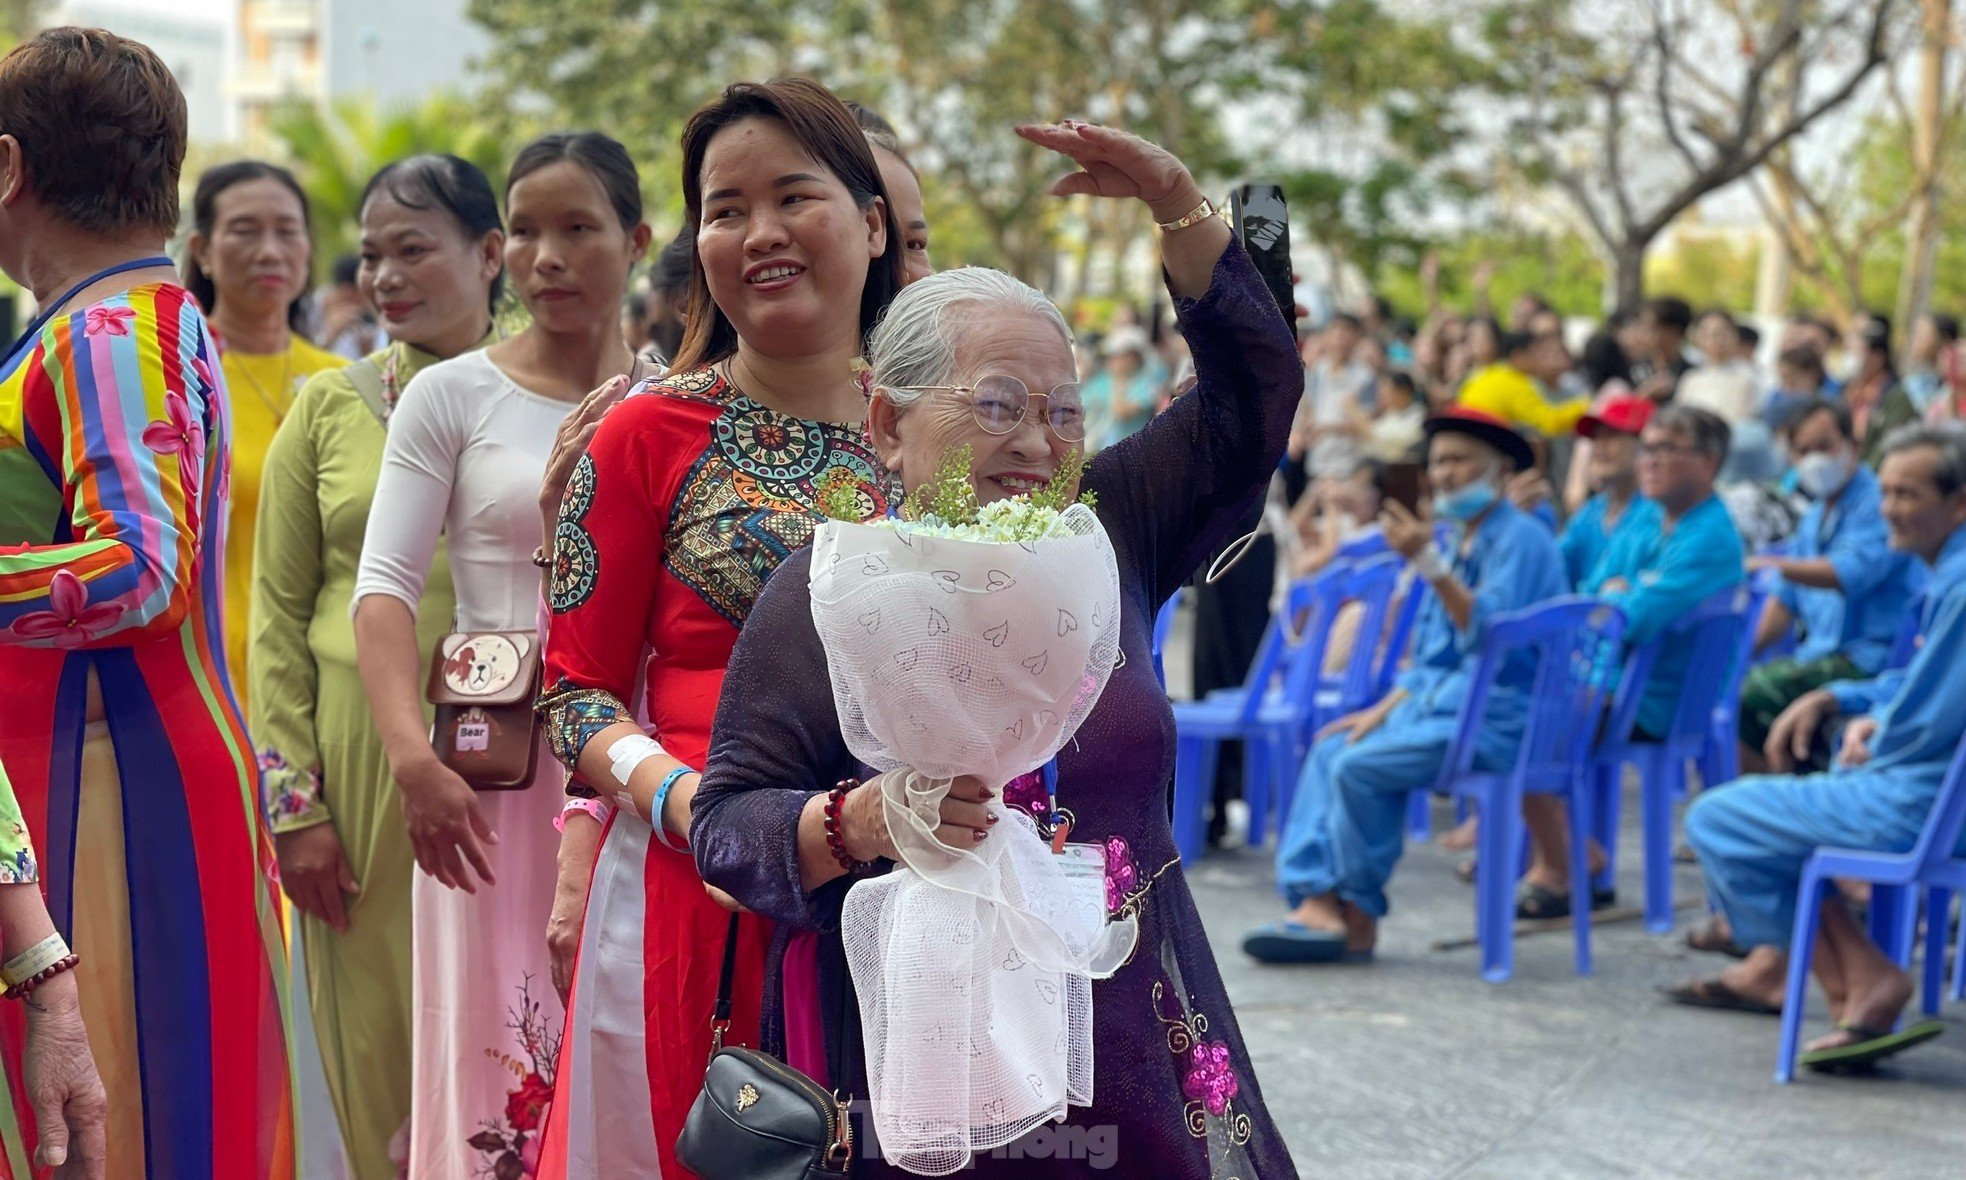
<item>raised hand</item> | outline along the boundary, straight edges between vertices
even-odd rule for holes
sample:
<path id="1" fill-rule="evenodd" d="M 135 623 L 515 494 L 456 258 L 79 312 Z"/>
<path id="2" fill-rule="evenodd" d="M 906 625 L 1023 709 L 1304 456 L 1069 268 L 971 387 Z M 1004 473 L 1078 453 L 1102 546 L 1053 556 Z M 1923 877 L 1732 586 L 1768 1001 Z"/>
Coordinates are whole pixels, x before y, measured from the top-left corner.
<path id="1" fill-rule="evenodd" d="M 1050 191 L 1055 195 L 1089 195 L 1113 198 L 1139 198 L 1155 208 L 1156 220 L 1169 221 L 1181 217 L 1200 203 L 1203 195 L 1184 165 L 1168 150 L 1124 131 L 1067 119 L 1064 123 L 1019 126 L 1016 133 L 1029 141 L 1068 157 L 1080 170 L 1056 181 Z"/>
<path id="2" fill-rule="evenodd" d="M 1119 199 L 1139 199 L 1148 205 L 1157 224 L 1178 221 L 1201 206 L 1205 196 L 1181 161 L 1162 147 L 1117 129 L 1070 120 L 1061 123 L 1018 126 L 1017 133 L 1028 141 L 1067 157 L 1079 169 L 1055 182 L 1050 191 L 1057 196 L 1085 195 Z M 1173 294 L 1196 299 L 1208 291 L 1214 266 L 1232 239 L 1227 224 L 1217 219 L 1209 218 L 1161 237 L 1162 261 Z"/>
<path id="3" fill-rule="evenodd" d="M 1378 520 L 1388 545 L 1409 560 L 1414 557 L 1433 542 L 1433 531 L 1430 524 L 1414 515 L 1412 511 L 1397 501 L 1387 500 Z"/>
<path id="4" fill-rule="evenodd" d="M 1511 475 L 1506 486 L 1506 494 L 1513 505 L 1524 511 L 1533 511 L 1539 504 L 1554 501 L 1555 497 L 1554 490 L 1545 475 L 1539 470 L 1532 469 Z"/>

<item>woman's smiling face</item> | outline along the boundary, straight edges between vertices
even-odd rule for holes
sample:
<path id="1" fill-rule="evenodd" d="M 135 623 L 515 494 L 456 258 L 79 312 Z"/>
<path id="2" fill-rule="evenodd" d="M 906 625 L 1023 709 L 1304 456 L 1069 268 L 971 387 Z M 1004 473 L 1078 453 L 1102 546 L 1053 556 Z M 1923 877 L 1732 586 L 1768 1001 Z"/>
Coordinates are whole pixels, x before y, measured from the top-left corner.
<path id="1" fill-rule="evenodd" d="M 1052 320 L 1031 312 L 959 307 L 949 312 L 962 324 L 953 372 L 943 384 L 968 387 L 968 391 L 929 389 L 907 406 L 896 409 L 886 397 L 877 398 L 869 417 L 875 442 L 889 469 L 898 473 L 905 493 L 933 478 L 949 454 L 964 446 L 972 450 L 972 478 L 979 503 L 985 504 L 1046 487 L 1068 453 L 1082 446 L 1082 410 L 1078 418 L 1080 440 L 1063 439 L 1046 421 L 1064 405 L 1079 405 L 1072 349 Z M 994 402 L 990 378 L 1014 377 L 1031 394 L 1021 419 L 1005 433 L 991 433 L 978 418 L 977 401 Z M 1055 406 L 1048 401 L 1054 390 L 1061 401 Z"/>
<path id="2" fill-rule="evenodd" d="M 751 116 L 722 129 L 709 141 L 701 172 L 702 210 L 697 232 L 698 254 L 712 299 L 747 345 L 769 355 L 808 355 L 858 333 L 861 301 L 871 262 L 886 252 L 886 208 L 878 198 L 863 210 L 843 182 L 808 152 L 780 120 Z"/>

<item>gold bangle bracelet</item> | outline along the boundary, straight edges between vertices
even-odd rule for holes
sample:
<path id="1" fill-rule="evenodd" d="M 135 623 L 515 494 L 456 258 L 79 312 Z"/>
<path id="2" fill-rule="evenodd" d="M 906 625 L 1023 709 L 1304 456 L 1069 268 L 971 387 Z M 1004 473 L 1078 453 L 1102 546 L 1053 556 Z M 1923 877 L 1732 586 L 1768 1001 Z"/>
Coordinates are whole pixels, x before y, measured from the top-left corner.
<path id="1" fill-rule="evenodd" d="M 1157 228 L 1164 233 L 1172 233 L 1199 223 L 1209 218 L 1216 216 L 1218 212 L 1209 200 L 1205 198 L 1196 208 L 1177 220 L 1157 223 Z"/>

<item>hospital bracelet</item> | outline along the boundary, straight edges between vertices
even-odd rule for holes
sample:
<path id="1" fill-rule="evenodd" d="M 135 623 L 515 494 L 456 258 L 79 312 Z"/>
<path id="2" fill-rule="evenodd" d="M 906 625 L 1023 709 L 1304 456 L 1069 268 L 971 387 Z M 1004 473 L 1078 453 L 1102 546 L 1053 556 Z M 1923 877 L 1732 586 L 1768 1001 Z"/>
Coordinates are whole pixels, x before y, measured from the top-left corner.
<path id="1" fill-rule="evenodd" d="M 70 948 L 59 933 L 51 933 L 42 940 L 0 965 L 0 985 L 12 989 L 33 978 L 70 954 Z"/>
<path id="2" fill-rule="evenodd" d="M 1429 544 L 1409 560 L 1416 572 L 1425 582 L 1432 583 L 1445 579 L 1451 575 L 1451 569 L 1443 559 L 1437 547 Z"/>
<path id="3" fill-rule="evenodd" d="M 587 813 L 598 823 L 605 827 L 616 810 L 613 805 L 599 798 L 571 797 L 566 800 L 561 813 L 555 817 L 554 825 L 557 831 L 564 832 L 564 827 L 568 813 L 578 811 Z"/>
<path id="4" fill-rule="evenodd" d="M 650 821 L 657 839 L 664 847 L 679 853 L 687 854 L 691 851 L 688 846 L 674 843 L 666 829 L 663 819 L 665 804 L 672 787 L 681 778 L 692 772 L 688 766 L 679 766 L 667 774 L 652 798 Z"/>

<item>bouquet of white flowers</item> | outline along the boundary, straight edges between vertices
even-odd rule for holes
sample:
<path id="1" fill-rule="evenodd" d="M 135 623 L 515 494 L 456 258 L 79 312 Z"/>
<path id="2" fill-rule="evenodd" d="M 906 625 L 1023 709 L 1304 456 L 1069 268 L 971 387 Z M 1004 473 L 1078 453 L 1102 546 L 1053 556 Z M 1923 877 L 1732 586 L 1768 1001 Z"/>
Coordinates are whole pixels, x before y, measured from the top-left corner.
<path id="1" fill-rule="evenodd" d="M 940 805 L 953 777 L 973 774 L 995 787 L 1043 765 L 1067 743 L 1096 701 L 1118 657 L 1120 603 L 1114 550 L 1089 505 L 1063 503 L 1078 463 L 1060 469 L 1049 490 L 978 507 L 962 452 L 909 501 L 913 519 L 856 524 L 828 520 L 814 534 L 812 606 L 846 743 L 858 759 L 889 774 L 882 781 L 887 820 L 904 867 L 853 886 L 845 901 L 841 931 L 861 1007 L 874 1124 L 885 1159 L 916 1174 L 943 1175 L 1092 1099 L 1091 979 L 1109 976 L 1132 952 L 1134 925 L 1107 922 L 1102 876 L 1082 861 L 1053 854 L 1029 818 L 994 803 L 1000 821 L 980 847 L 954 849 L 935 840 Z"/>

